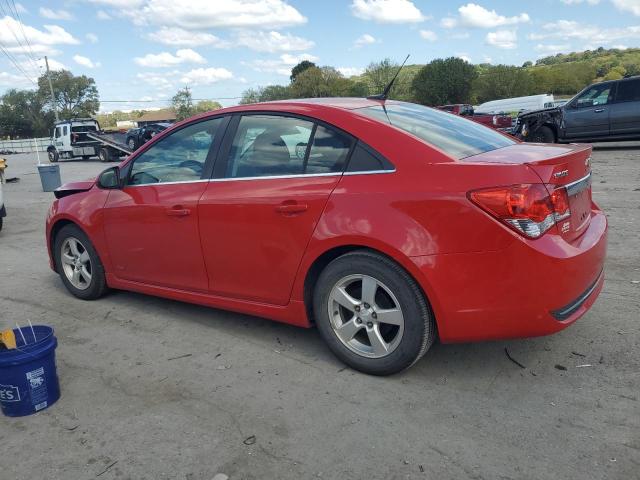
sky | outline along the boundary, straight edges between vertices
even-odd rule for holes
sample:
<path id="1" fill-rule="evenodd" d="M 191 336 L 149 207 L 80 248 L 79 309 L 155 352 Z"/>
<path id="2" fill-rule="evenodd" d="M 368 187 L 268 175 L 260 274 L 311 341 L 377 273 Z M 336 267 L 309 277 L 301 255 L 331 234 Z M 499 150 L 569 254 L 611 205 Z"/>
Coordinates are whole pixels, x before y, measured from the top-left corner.
<path id="1" fill-rule="evenodd" d="M 473 63 L 516 64 L 553 54 L 603 47 L 627 48 L 640 46 L 640 0 L 542 0 L 527 2 L 476 0 L 472 2 L 417 0 L 54 0 L 43 2 L 24 0 L 0 0 L 0 94 L 11 88 L 34 88 L 35 79 L 44 72 L 44 55 L 48 56 L 50 69 L 68 69 L 74 74 L 94 77 L 101 97 L 101 111 L 166 107 L 177 89 L 189 85 L 195 99 L 214 99 L 226 106 L 236 104 L 245 89 L 272 84 L 288 84 L 291 68 L 302 59 L 336 67 L 347 76 L 361 73 L 368 64 L 388 57 L 399 62 L 410 53 L 409 63 L 426 63 L 436 58 L 458 56 Z"/>

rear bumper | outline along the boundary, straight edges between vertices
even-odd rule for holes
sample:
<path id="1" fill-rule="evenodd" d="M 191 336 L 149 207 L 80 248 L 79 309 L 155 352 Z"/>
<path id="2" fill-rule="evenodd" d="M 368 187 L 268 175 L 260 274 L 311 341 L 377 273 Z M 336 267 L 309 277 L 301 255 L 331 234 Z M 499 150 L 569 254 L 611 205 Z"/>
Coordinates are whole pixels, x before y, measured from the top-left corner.
<path id="1" fill-rule="evenodd" d="M 412 257 L 413 261 L 423 274 L 424 288 L 428 295 L 435 313 L 441 342 L 456 342 L 529 337 L 553 334 L 573 323 L 591 308 L 604 284 L 604 268 L 607 240 L 607 221 L 605 215 L 594 205 L 591 222 L 585 234 L 569 244 L 558 235 L 546 235 L 537 240 L 526 240 L 519 236 L 503 251 Z"/>

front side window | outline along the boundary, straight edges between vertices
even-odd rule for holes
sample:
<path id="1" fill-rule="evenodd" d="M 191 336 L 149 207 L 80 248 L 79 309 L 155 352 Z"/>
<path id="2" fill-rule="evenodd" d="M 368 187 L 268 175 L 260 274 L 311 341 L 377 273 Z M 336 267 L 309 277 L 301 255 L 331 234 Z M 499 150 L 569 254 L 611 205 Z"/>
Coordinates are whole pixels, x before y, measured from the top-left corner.
<path id="1" fill-rule="evenodd" d="M 405 131 L 434 146 L 456 159 L 460 159 L 516 144 L 515 141 L 489 128 L 472 121 L 434 109 L 415 104 L 400 102 L 388 102 L 384 105 L 361 108 L 354 111 Z"/>
<path id="2" fill-rule="evenodd" d="M 175 132 L 164 138 L 136 158 L 133 163 L 128 183 L 130 185 L 139 185 L 160 183 L 193 181 L 201 178 L 207 158 L 211 149 L 215 147 L 220 139 L 219 127 L 224 118 L 217 118 L 192 124 Z"/>
<path id="3" fill-rule="evenodd" d="M 583 93 L 578 98 L 575 104 L 577 108 L 586 108 L 594 106 L 609 104 L 609 100 L 612 84 L 601 84 L 599 85 L 594 85 L 590 87 Z"/>
<path id="4" fill-rule="evenodd" d="M 351 137 L 304 119 L 272 115 L 247 115 L 240 119 L 229 156 L 226 172 L 226 178 L 239 178 L 338 173 L 343 171 L 351 146 Z"/>
<path id="5" fill-rule="evenodd" d="M 636 80 L 624 80 L 619 82 L 618 85 L 616 95 L 616 101 L 621 102 L 640 101 L 640 79 Z"/>

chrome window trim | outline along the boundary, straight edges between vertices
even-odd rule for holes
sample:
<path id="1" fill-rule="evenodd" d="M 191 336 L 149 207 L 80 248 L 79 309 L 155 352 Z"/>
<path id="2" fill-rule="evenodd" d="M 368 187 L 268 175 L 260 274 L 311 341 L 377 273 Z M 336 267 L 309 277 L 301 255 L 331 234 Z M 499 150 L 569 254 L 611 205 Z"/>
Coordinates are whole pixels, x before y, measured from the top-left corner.
<path id="1" fill-rule="evenodd" d="M 240 177 L 218 178 L 211 179 L 211 181 L 216 182 L 236 181 L 245 180 L 255 180 L 278 179 L 303 178 L 316 177 L 320 177 L 341 176 L 343 172 L 330 172 L 328 173 L 306 174 L 271 175 L 259 176 L 244 177 Z"/>
<path id="2" fill-rule="evenodd" d="M 194 183 L 209 182 L 211 179 L 200 179 L 196 180 L 188 180 L 182 181 L 164 182 L 150 183 L 142 184 L 129 184 L 124 186 L 123 188 L 138 187 L 152 186 L 169 185 L 181 184 Z"/>
<path id="3" fill-rule="evenodd" d="M 211 182 L 223 182 L 249 180 L 285 179 L 319 177 L 345 176 L 362 175 L 395 173 L 396 169 L 391 170 L 376 170 L 353 172 L 337 172 L 310 174 L 297 174 L 283 175 L 261 176 L 226 178 L 218 178 L 178 181 L 141 184 L 127 185 L 123 188 L 152 186 L 169 185 L 192 183 Z"/>
<path id="4" fill-rule="evenodd" d="M 577 194 L 589 187 L 591 184 L 591 171 L 585 176 L 578 180 L 565 185 L 563 186 L 566 188 L 568 196 L 572 196 Z"/>
<path id="5" fill-rule="evenodd" d="M 346 176 L 359 175 L 380 174 L 384 174 L 395 173 L 397 169 L 393 169 L 389 170 L 370 170 L 364 171 L 344 172 L 345 177 Z"/>

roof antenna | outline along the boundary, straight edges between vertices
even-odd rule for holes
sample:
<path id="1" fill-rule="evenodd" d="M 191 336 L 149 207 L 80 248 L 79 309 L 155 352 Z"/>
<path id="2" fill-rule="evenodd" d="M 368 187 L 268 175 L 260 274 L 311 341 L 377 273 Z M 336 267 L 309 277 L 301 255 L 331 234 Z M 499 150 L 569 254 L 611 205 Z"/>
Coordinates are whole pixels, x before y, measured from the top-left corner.
<path id="1" fill-rule="evenodd" d="M 382 100 L 383 102 L 387 99 L 391 89 L 394 83 L 400 72 L 404 66 L 410 55 L 408 54 L 405 59 L 396 72 L 396 73 L 392 79 L 381 94 L 371 95 L 366 98 L 372 100 Z"/>

